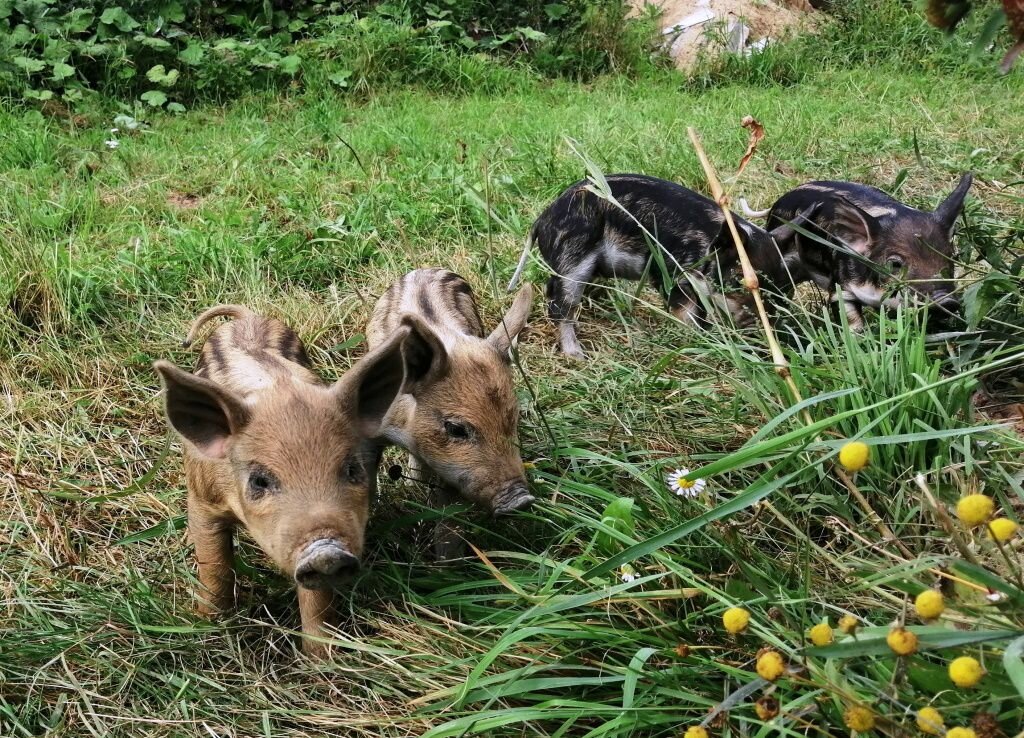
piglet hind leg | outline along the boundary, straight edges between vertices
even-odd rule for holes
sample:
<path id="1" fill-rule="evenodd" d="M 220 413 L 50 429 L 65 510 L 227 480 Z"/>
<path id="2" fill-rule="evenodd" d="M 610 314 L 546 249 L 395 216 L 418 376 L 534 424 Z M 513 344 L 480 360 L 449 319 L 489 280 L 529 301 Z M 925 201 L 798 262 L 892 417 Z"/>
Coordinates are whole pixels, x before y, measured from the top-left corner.
<path id="1" fill-rule="evenodd" d="M 188 528 L 195 550 L 201 591 L 197 593 L 197 611 L 204 616 L 211 617 L 230 608 L 234 604 L 233 527 L 213 515 L 199 503 L 190 502 L 188 512 Z"/>
<path id="2" fill-rule="evenodd" d="M 326 659 L 330 654 L 330 644 L 320 639 L 330 637 L 325 625 L 334 620 L 334 590 L 314 590 L 299 586 L 298 591 L 298 600 L 302 629 L 302 649 L 304 654 L 315 659 Z"/>
<path id="3" fill-rule="evenodd" d="M 580 281 L 575 282 L 559 276 L 552 276 L 547 283 L 547 291 L 548 313 L 550 318 L 556 325 L 558 329 L 558 338 L 560 351 L 567 356 L 581 360 L 586 358 L 576 334 L 576 321 L 574 316 L 582 297 L 584 283 Z"/>

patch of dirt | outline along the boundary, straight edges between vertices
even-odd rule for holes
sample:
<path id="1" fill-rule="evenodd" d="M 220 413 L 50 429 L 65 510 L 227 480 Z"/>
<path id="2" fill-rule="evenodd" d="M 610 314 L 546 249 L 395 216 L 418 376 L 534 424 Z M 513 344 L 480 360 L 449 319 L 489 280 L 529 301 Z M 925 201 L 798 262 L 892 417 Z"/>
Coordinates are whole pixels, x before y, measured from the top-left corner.
<path id="1" fill-rule="evenodd" d="M 739 30 L 733 30 L 736 45 L 747 49 L 769 40 L 783 38 L 799 30 L 812 27 L 817 22 L 818 14 L 807 0 L 632 0 L 638 11 L 645 6 L 653 6 L 661 11 L 661 25 L 668 50 L 678 69 L 691 68 L 703 49 L 721 45 L 718 41 L 729 34 L 741 20 L 749 31 L 749 35 L 741 40 Z"/>
<path id="2" fill-rule="evenodd" d="M 200 196 L 188 193 L 174 192 L 167 197 L 168 204 L 181 209 L 191 209 L 198 208 L 202 203 L 202 199 Z"/>

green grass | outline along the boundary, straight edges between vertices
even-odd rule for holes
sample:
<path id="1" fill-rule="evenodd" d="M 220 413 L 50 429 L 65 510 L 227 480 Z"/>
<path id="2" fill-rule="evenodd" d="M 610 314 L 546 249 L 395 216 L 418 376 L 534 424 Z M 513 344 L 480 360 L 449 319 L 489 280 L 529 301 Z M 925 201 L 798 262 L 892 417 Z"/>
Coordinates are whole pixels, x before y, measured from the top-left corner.
<path id="1" fill-rule="evenodd" d="M 1023 74 L 998 78 L 970 62 L 902 69 L 872 52 L 804 62 L 797 83 L 777 87 L 756 76 L 695 86 L 670 73 L 578 84 L 520 76 L 480 93 L 392 86 L 345 98 L 308 76 L 309 87 L 153 119 L 108 151 L 115 105 L 98 106 L 74 122 L 11 106 L 0 113 L 0 735 L 670 736 L 699 721 L 733 690 L 750 682 L 756 650 L 770 644 L 799 662 L 807 626 L 851 612 L 884 633 L 914 595 L 960 557 L 914 479 L 918 475 L 945 506 L 967 491 L 984 490 L 1014 519 L 1024 510 L 1024 442 L 972 406 L 975 389 L 1019 383 L 1019 333 L 926 340 L 917 315 L 873 316 L 863 337 L 822 321 L 813 302 L 796 303 L 779 329 L 808 411 L 821 426 L 805 429 L 758 333 L 722 327 L 698 334 L 670 321 L 653 292 L 627 283 L 585 302 L 581 335 L 594 360 L 572 365 L 552 352 L 554 332 L 538 308 L 521 347 L 522 443 L 540 505 L 511 524 L 457 512 L 478 553 L 452 566 L 432 564 L 426 493 L 381 478 L 366 568 L 343 598 L 344 616 L 333 661 L 315 665 L 296 655 L 294 594 L 252 546 L 243 548 L 238 612 L 216 624 L 193 615 L 194 567 L 180 524 L 185 496 L 177 446 L 168 442 L 151 361 L 161 356 L 189 366 L 195 355 L 178 347 L 190 319 L 213 302 L 243 302 L 288 320 L 306 341 L 322 375 L 335 378 L 364 350 L 344 342 L 361 332 L 377 294 L 410 267 L 442 265 L 471 279 L 490 323 L 510 302 L 503 290 L 532 217 L 586 168 L 565 140 L 570 136 L 603 171 L 641 171 L 706 189 L 685 128 L 694 125 L 723 174 L 733 171 L 747 143 L 738 121 L 749 113 L 766 125 L 767 139 L 734 190 L 762 208 L 795 183 L 812 178 L 850 178 L 893 190 L 908 203 L 932 207 L 966 169 L 977 175 L 961 237 L 967 280 L 988 270 L 972 255 L 997 251 L 1011 264 L 1024 226 Z M 1023 718 L 1002 658 L 1007 639 L 943 648 L 944 628 L 928 652 L 903 662 L 871 652 L 871 631 L 849 655 L 808 657 L 802 673 L 775 690 L 785 721 L 765 725 L 743 701 L 713 731 L 719 735 L 845 734 L 839 716 L 851 699 L 872 704 L 886 720 L 885 735 L 912 734 L 906 711 L 934 701 L 953 726 L 990 711 L 1011 736 Z M 987 569 L 954 568 L 960 579 L 1004 586 L 1008 603 L 994 607 L 964 583 L 948 594 L 955 622 L 971 632 L 1021 631 L 1019 538 L 1008 562 L 979 535 L 974 553 Z M 829 468 L 841 440 L 862 435 L 873 444 L 873 465 L 856 477 L 858 488 L 911 554 L 888 544 Z M 944 660 L 964 652 L 984 657 L 985 689 L 953 692 L 944 676 Z M 678 466 L 707 470 L 709 494 L 689 502 L 669 493 L 662 474 Z M 754 612 L 750 635 L 725 636 L 719 615 L 737 602 Z M 635 500 L 628 517 L 605 509 L 623 496 Z M 618 579 L 624 562 L 641 576 L 632 585 Z M 928 36 L 944 60 L 957 49 Z M 526 278 L 543 281 L 544 267 L 534 260 Z"/>

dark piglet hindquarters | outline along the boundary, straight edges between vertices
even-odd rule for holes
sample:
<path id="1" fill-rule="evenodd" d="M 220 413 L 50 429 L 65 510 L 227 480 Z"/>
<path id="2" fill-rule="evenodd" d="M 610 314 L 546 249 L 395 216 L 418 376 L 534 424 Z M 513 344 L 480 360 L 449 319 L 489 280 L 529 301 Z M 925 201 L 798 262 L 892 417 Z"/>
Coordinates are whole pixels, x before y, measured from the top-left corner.
<path id="1" fill-rule="evenodd" d="M 554 273 L 547 283 L 548 314 L 558 327 L 560 349 L 569 356 L 584 356 L 576 335 L 575 314 L 586 285 L 598 277 L 638 280 L 647 274 L 659 290 L 667 281 L 672 285 L 666 296 L 669 309 L 676 317 L 692 323 L 703 318 L 702 304 L 694 289 L 694 281 L 710 293 L 718 306 L 729 311 L 739 323 L 750 319 L 745 296 L 735 292 L 726 295 L 720 288 L 738 286 L 738 255 L 722 211 L 714 201 L 677 184 L 645 175 L 617 174 L 605 178 L 618 205 L 588 190 L 587 181 L 575 182 L 541 213 L 531 230 L 511 288 L 516 284 L 531 245 L 535 243 Z M 756 270 L 769 282 L 783 284 L 788 280 L 780 253 L 795 236 L 790 224 L 779 224 L 771 233 L 734 215 L 735 225 Z M 669 274 L 665 275 L 652 253 L 645 231 L 661 244 L 664 263 Z"/>

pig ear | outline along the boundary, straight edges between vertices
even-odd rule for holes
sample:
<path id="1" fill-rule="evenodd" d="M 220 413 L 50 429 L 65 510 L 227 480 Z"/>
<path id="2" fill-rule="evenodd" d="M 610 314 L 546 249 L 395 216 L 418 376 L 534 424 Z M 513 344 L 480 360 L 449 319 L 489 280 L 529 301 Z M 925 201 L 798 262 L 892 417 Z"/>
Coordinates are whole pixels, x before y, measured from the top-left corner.
<path id="1" fill-rule="evenodd" d="M 957 187 L 934 211 L 934 215 L 946 232 L 952 234 L 957 219 L 962 211 L 966 196 L 972 184 L 973 178 L 971 173 L 966 173 L 962 177 Z"/>
<path id="2" fill-rule="evenodd" d="M 529 283 L 525 283 L 516 296 L 511 307 L 501 320 L 496 328 L 490 335 L 487 340 L 502 356 L 506 356 L 510 350 L 512 341 L 525 327 L 531 310 L 533 299 L 533 289 Z"/>
<path id="3" fill-rule="evenodd" d="M 243 429 L 249 420 L 249 412 L 242 401 L 234 394 L 214 382 L 184 371 L 168 361 L 156 361 L 153 366 L 161 378 L 165 391 L 165 410 L 170 425 L 203 456 L 214 459 L 223 459 L 226 455 L 231 437 Z"/>
<path id="4" fill-rule="evenodd" d="M 832 204 L 832 217 L 827 219 L 831 235 L 841 240 L 852 250 L 864 257 L 868 256 L 880 230 L 879 222 L 868 213 L 847 200 L 837 197 Z"/>
<path id="5" fill-rule="evenodd" d="M 806 228 L 811 224 L 811 219 L 821 206 L 821 203 L 815 203 L 801 211 L 789 222 L 784 223 L 769 231 L 769 234 L 780 248 L 791 241 L 798 235 L 795 227 Z"/>
<path id="6" fill-rule="evenodd" d="M 403 314 L 401 324 L 408 329 L 408 335 L 403 343 L 402 350 L 405 369 L 405 383 L 403 391 L 414 395 L 420 387 L 433 383 L 448 373 L 449 365 L 449 355 L 443 343 L 432 328 L 415 314 Z"/>
<path id="7" fill-rule="evenodd" d="M 334 389 L 343 404 L 347 405 L 358 420 L 362 432 L 369 436 L 376 436 L 384 419 L 402 388 L 405 377 L 405 367 L 403 359 L 403 343 L 407 338 L 409 330 L 403 324 L 389 338 L 364 356 L 335 384 Z"/>

